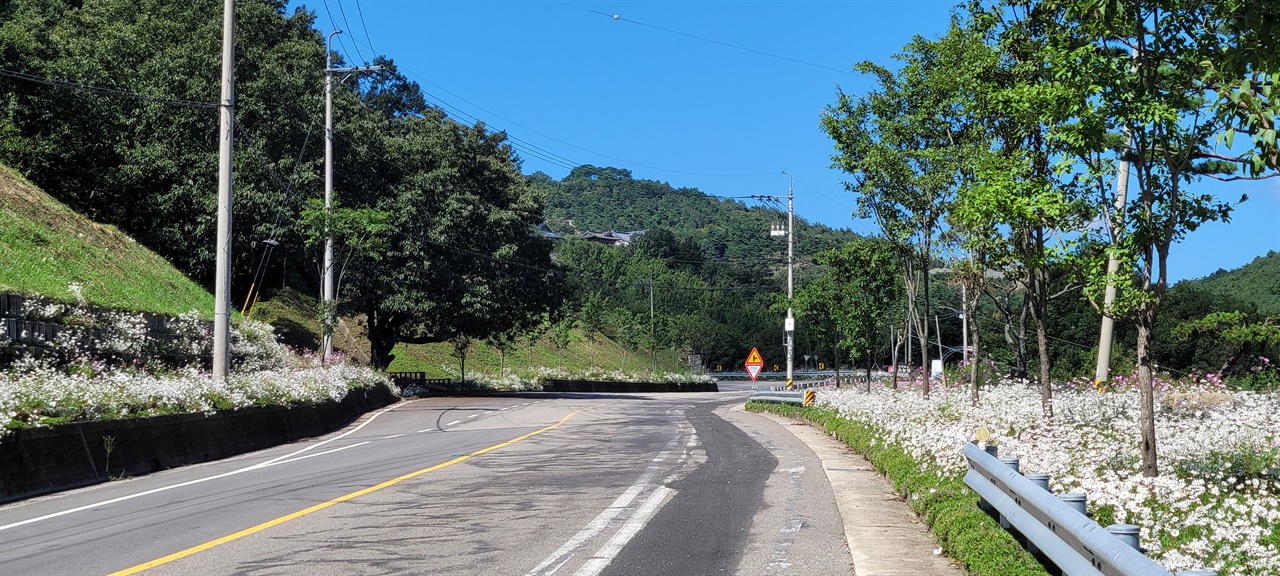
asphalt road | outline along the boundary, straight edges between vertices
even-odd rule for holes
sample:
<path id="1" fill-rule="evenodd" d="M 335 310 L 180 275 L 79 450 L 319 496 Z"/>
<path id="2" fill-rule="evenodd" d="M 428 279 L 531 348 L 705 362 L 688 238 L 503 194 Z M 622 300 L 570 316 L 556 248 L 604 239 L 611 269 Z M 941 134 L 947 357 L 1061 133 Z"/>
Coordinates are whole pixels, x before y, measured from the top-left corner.
<path id="1" fill-rule="evenodd" d="M 0 507 L 0 574 L 305 574 L 312 576 L 359 574 L 850 574 L 850 557 L 829 485 L 812 452 L 779 424 L 738 409 L 746 393 L 732 391 L 706 394 L 598 395 L 579 394 L 417 399 L 368 415 L 335 434 L 221 461 L 134 478 Z"/>

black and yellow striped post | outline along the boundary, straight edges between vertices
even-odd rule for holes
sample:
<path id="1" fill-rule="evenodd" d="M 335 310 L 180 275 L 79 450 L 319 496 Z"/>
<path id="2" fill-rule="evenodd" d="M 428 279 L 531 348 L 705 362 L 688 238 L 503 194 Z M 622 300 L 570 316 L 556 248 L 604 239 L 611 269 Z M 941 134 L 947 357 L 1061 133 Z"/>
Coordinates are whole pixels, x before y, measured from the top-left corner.
<path id="1" fill-rule="evenodd" d="M 806 390 L 804 394 L 803 406 L 812 406 L 815 402 L 815 392 L 812 390 Z"/>
<path id="2" fill-rule="evenodd" d="M 792 379 L 788 379 L 786 385 L 786 390 L 790 391 L 794 389 L 793 385 L 793 381 Z"/>

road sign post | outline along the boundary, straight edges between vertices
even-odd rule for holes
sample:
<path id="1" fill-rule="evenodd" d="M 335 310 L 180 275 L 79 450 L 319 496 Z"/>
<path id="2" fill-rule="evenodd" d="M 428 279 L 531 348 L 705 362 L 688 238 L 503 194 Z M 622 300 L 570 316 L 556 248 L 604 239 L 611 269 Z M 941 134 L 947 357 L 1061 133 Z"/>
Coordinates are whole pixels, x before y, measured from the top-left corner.
<path id="1" fill-rule="evenodd" d="M 757 349 L 753 347 L 745 363 L 746 370 L 754 384 L 764 364 L 763 360 Z"/>

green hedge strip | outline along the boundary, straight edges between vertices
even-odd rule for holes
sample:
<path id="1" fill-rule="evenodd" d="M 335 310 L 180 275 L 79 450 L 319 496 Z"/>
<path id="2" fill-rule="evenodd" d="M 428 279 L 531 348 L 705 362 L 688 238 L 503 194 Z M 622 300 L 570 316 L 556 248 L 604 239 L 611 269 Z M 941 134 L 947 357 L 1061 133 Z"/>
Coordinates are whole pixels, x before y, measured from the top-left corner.
<path id="1" fill-rule="evenodd" d="M 897 442 L 886 441 L 883 432 L 863 423 L 840 417 L 836 410 L 824 407 L 803 407 L 787 404 L 747 402 L 746 409 L 756 412 L 765 411 L 806 421 L 822 428 L 828 433 L 862 455 L 893 482 L 897 492 L 905 497 L 917 514 L 921 515 L 933 532 L 946 555 L 962 563 L 971 576 L 1032 576 L 1049 574 L 1045 568 L 994 520 L 977 507 L 978 498 L 957 475 L 944 476 L 935 467 L 917 461 L 907 454 Z"/>

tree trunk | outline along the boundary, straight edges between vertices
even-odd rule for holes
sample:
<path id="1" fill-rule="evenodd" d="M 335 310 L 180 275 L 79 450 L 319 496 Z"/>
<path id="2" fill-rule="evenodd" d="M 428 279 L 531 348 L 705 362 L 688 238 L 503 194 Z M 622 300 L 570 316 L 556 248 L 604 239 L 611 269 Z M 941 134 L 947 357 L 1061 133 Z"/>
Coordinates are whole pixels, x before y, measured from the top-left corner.
<path id="1" fill-rule="evenodd" d="M 398 340 L 395 329 L 385 317 L 376 313 L 366 313 L 369 319 L 368 334 L 370 345 L 370 364 L 373 368 L 385 371 L 395 358 L 391 353 Z"/>
<path id="2" fill-rule="evenodd" d="M 929 300 L 930 286 L 926 257 L 922 281 L 923 305 L 923 314 L 917 316 L 917 326 L 921 352 L 921 363 L 923 374 L 923 396 L 927 398 L 930 392 L 931 374 L 930 358 L 928 352 L 929 323 L 927 319 L 930 312 Z"/>
<path id="3" fill-rule="evenodd" d="M 835 342 L 832 343 L 833 355 L 833 365 L 835 376 L 835 386 L 838 390 L 840 387 L 840 374 L 838 350 L 838 344 Z"/>
<path id="4" fill-rule="evenodd" d="M 976 294 L 980 294 L 980 290 L 970 290 L 975 294 L 974 298 L 967 298 L 963 304 L 966 322 L 965 329 L 970 332 L 969 339 L 972 350 L 966 352 L 971 363 L 968 367 L 970 373 L 971 387 L 971 402 L 975 407 L 979 401 L 979 388 L 980 384 L 979 355 L 980 348 L 978 335 L 980 331 L 977 325 L 976 316 Z"/>
<path id="5" fill-rule="evenodd" d="M 1150 346 L 1152 337 L 1151 316 L 1146 309 L 1138 312 L 1137 365 L 1140 400 L 1140 421 L 1142 469 L 1143 475 L 1149 477 L 1158 476 L 1157 454 L 1154 413 L 1153 374 L 1150 355 Z"/>

